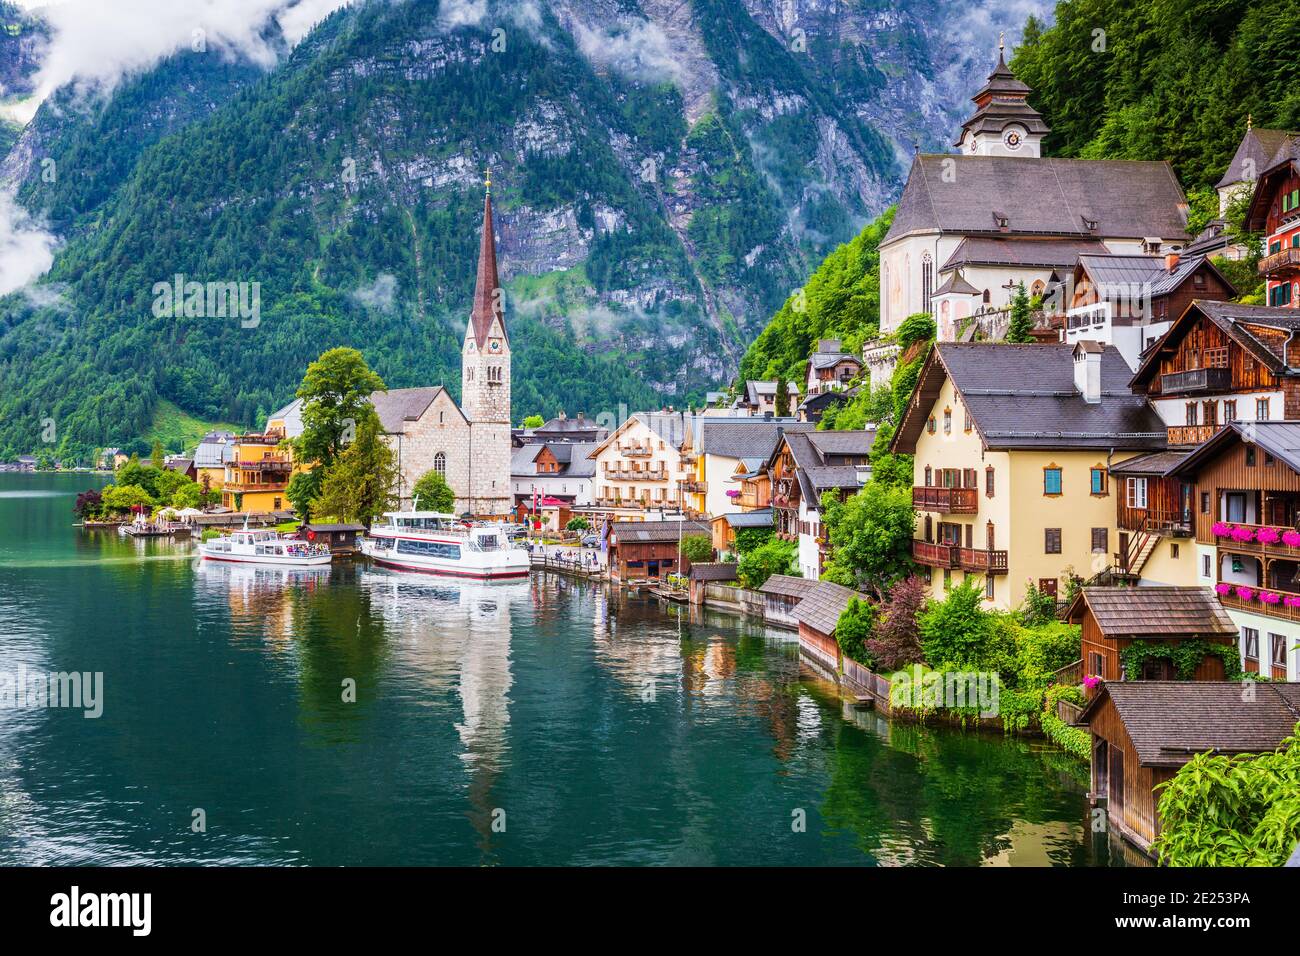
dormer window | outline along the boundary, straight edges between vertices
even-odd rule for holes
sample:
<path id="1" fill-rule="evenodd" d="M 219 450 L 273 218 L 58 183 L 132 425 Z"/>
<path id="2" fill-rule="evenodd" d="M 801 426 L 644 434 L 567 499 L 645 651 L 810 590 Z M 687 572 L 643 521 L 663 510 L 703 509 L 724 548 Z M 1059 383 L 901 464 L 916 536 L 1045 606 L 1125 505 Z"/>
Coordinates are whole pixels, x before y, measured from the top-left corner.
<path id="1" fill-rule="evenodd" d="M 1087 215 L 1081 216 L 1084 227 L 1088 232 L 1093 233 L 1097 232 L 1099 225 L 1099 221 L 1095 219 L 1089 218 Z"/>

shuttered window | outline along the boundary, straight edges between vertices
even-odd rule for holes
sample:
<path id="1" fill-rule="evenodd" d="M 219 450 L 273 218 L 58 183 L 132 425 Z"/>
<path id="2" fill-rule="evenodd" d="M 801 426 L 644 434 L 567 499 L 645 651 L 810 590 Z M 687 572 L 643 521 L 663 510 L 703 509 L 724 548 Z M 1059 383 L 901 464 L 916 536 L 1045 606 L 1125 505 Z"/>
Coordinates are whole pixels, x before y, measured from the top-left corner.
<path id="1" fill-rule="evenodd" d="M 1106 553 L 1108 550 L 1108 528 L 1104 527 L 1091 528 L 1091 533 L 1092 549 L 1093 553 Z"/>
<path id="2" fill-rule="evenodd" d="M 1045 553 L 1052 554 L 1060 554 L 1062 549 L 1061 542 L 1061 528 L 1047 528 L 1045 531 Z"/>

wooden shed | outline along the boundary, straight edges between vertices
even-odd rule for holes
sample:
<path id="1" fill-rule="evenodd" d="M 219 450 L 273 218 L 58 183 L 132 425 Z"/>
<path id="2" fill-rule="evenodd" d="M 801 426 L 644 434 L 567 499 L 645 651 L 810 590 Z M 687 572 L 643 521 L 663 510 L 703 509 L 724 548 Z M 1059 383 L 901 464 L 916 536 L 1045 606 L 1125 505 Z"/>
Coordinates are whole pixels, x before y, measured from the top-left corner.
<path id="1" fill-rule="evenodd" d="M 839 670 L 839 648 L 835 634 L 839 618 L 854 597 L 869 601 L 868 596 L 848 588 L 825 581 L 816 581 L 791 613 L 797 623 L 801 648 L 821 664 L 833 671 Z"/>
<path id="2" fill-rule="evenodd" d="M 798 629 L 798 622 L 793 616 L 793 610 L 808 593 L 815 588 L 818 582 L 811 579 L 785 575 L 771 575 L 757 591 L 764 597 L 764 618 L 767 623 L 794 629 Z"/>
<path id="3" fill-rule="evenodd" d="M 1173 656 L 1148 655 L 1142 660 L 1140 674 L 1123 674 L 1123 653 L 1137 641 L 1172 646 L 1181 642 L 1197 640 L 1236 647 L 1236 628 L 1213 591 L 1209 588 L 1164 586 L 1130 587 L 1089 587 L 1082 589 L 1068 610 L 1068 620 L 1081 626 L 1081 657 L 1084 675 L 1111 681 L 1132 680 L 1177 680 Z M 1207 652 L 1189 679 L 1200 681 L 1217 681 L 1226 678 L 1223 658 Z"/>
<path id="4" fill-rule="evenodd" d="M 313 523 L 300 526 L 296 534 L 299 538 L 329 545 L 333 555 L 349 555 L 359 552 L 359 536 L 366 530 L 364 525 L 353 523 L 344 523 L 322 524 Z"/>
<path id="5" fill-rule="evenodd" d="M 677 567 L 679 540 L 694 535 L 708 535 L 710 528 L 705 524 L 688 521 L 629 521 L 614 523 L 609 531 L 608 564 L 612 577 L 620 581 L 639 580 L 657 580 L 670 574 L 689 572 L 691 562 L 683 555 L 681 559 L 681 568 Z"/>
<path id="6" fill-rule="evenodd" d="M 733 562 L 704 562 L 691 565 L 689 572 L 689 602 L 694 605 L 701 605 L 705 603 L 706 590 L 708 583 L 728 583 L 737 581 L 737 565 Z"/>
<path id="7" fill-rule="evenodd" d="M 1212 751 L 1225 754 L 1272 752 L 1300 721 L 1300 683 L 1271 683 L 1245 684 L 1225 681 L 1130 681 L 1104 684 L 1079 718 L 1092 735 L 1091 790 L 1095 801 L 1105 801 L 1110 826 L 1124 838 L 1145 851 L 1160 832 L 1155 788 L 1169 779 L 1197 753 Z"/>

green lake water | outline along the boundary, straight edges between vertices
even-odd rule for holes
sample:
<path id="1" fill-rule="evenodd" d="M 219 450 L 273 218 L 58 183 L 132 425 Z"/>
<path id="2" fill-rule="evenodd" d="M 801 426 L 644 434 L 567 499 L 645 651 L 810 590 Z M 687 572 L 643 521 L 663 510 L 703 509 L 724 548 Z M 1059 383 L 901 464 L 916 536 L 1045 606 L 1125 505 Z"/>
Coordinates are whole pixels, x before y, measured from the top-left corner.
<path id="1" fill-rule="evenodd" d="M 719 614 L 683 611 L 554 575 L 508 584 L 471 584 L 344 563 L 318 572 L 201 564 L 190 543 L 140 542 L 73 527 L 73 495 L 103 479 L 85 475 L 0 475 L 0 670 L 103 672 L 103 713 L 95 720 L 74 709 L 0 708 L 0 864 L 580 865 L 589 864 L 1093 865 L 1106 862 L 1106 846 L 1089 834 L 1082 772 L 1070 759 L 1046 743 L 911 725 L 852 710 L 802 661 L 790 634 Z M 197 810 L 207 830 L 192 831 Z"/>

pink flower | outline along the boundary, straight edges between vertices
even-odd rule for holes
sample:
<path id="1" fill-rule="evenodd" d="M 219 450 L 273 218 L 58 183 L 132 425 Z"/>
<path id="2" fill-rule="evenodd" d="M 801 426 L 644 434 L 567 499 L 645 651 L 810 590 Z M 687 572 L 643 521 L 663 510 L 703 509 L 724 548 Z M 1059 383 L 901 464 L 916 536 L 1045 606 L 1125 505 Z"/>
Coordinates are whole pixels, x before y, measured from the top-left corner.
<path id="1" fill-rule="evenodd" d="M 1255 593 L 1253 589 L 1247 586 L 1237 585 L 1234 590 L 1237 597 L 1244 601 L 1249 601 L 1253 599 Z"/>
<path id="2" fill-rule="evenodd" d="M 1284 597 L 1284 603 L 1287 608 L 1300 608 L 1300 595 L 1288 595 Z"/>
<path id="3" fill-rule="evenodd" d="M 1232 589 L 1232 585 L 1222 582 L 1216 585 L 1215 588 L 1216 593 L 1222 596 L 1228 595 Z"/>
<path id="4" fill-rule="evenodd" d="M 1232 527 L 1222 521 L 1217 521 L 1212 524 L 1211 531 L 1215 537 L 1227 537 L 1230 533 Z"/>
<path id="5" fill-rule="evenodd" d="M 1087 689 L 1092 690 L 1100 684 L 1101 680 L 1099 677 L 1090 675 L 1084 678 L 1083 683 Z"/>
<path id="6" fill-rule="evenodd" d="M 1270 545 L 1275 544 L 1281 539 L 1281 534 L 1277 529 L 1268 527 L 1258 529 L 1255 536 L 1257 541 L 1263 544 Z"/>
<path id="7" fill-rule="evenodd" d="M 1249 528 L 1241 526 L 1234 526 L 1229 533 L 1232 540 L 1241 543 L 1250 542 L 1254 537 L 1254 532 Z"/>
<path id="8" fill-rule="evenodd" d="M 1290 547 L 1300 547 L 1300 532 L 1293 530 L 1285 530 L 1282 535 L 1282 541 Z"/>
<path id="9" fill-rule="evenodd" d="M 1267 604 L 1275 605 L 1281 602 L 1281 595 L 1274 592 L 1265 592 L 1261 591 L 1259 595 L 1260 601 Z"/>

